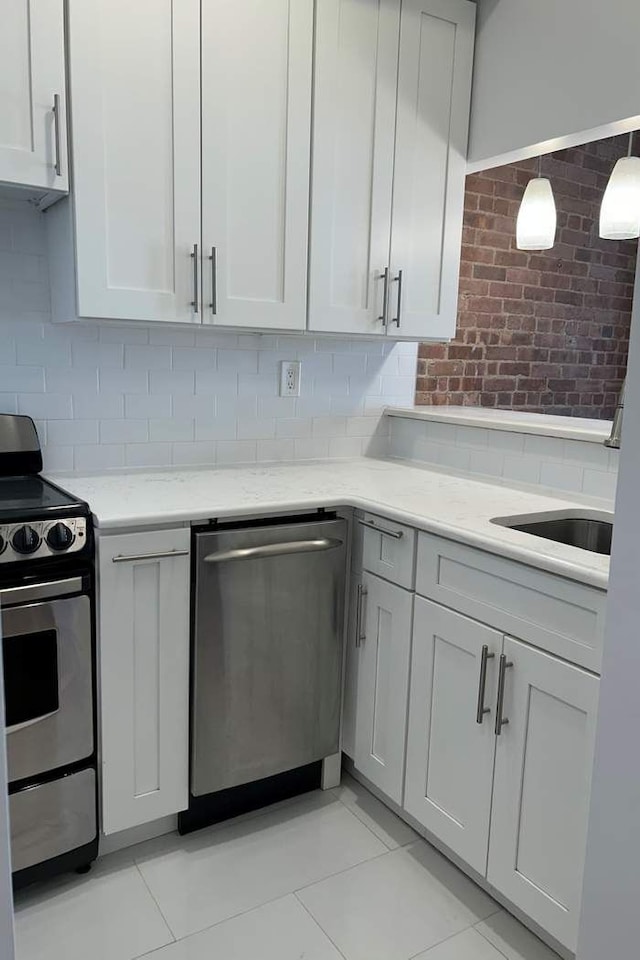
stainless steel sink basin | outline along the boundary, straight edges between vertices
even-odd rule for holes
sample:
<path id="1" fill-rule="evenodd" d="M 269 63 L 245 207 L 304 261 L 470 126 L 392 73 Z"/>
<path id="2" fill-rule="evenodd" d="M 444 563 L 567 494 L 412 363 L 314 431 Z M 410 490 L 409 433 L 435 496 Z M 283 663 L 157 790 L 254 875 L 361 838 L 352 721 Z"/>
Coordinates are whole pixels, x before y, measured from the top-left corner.
<path id="1" fill-rule="evenodd" d="M 554 513 L 496 519 L 492 522 L 526 534 L 576 547 L 610 557 L 613 528 L 613 515 L 589 511 L 573 512 Z"/>

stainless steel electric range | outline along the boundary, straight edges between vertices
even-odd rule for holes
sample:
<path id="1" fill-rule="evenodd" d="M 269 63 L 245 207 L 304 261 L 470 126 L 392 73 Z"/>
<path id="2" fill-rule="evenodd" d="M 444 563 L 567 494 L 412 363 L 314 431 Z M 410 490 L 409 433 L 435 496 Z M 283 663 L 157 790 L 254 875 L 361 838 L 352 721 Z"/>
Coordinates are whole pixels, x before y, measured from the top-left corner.
<path id="1" fill-rule="evenodd" d="M 95 715 L 94 539 L 89 506 L 41 476 L 42 457 L 35 425 L 29 417 L 0 415 L 0 599 L 5 696 L 11 845 L 14 886 L 68 869 L 85 870 L 98 854 Z"/>

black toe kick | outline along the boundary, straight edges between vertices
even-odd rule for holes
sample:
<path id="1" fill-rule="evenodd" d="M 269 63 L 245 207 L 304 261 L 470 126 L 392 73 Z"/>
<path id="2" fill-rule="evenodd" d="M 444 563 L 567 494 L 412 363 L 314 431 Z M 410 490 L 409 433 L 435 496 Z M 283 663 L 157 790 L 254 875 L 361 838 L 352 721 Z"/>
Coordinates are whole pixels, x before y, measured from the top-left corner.
<path id="1" fill-rule="evenodd" d="M 198 797 L 190 796 L 189 809 L 178 814 L 178 831 L 183 835 L 202 828 L 319 788 L 321 784 L 322 761 L 318 761 L 268 778 Z"/>

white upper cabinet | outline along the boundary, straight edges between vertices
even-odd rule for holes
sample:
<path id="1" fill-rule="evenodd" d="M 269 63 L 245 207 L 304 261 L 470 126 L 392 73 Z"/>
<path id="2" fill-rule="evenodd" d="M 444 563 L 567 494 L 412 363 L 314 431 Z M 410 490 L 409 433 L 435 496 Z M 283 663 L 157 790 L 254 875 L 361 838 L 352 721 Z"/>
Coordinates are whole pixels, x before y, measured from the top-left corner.
<path id="1" fill-rule="evenodd" d="M 306 327 L 307 261 L 313 34 L 313 0 L 202 0 L 202 140 L 204 321 L 226 326 L 302 330 Z"/>
<path id="2" fill-rule="evenodd" d="M 464 0 L 403 0 L 400 44 L 391 259 L 392 282 L 389 327 L 403 337 L 447 340 L 455 335 L 474 39 L 475 5 Z"/>
<path id="3" fill-rule="evenodd" d="M 43 200 L 42 207 L 68 190 L 64 40 L 64 0 L 3 0 L 0 18 L 0 184 L 27 188 L 29 195 Z"/>
<path id="4" fill-rule="evenodd" d="M 311 226 L 309 328 L 318 331 L 377 334 L 414 339 L 450 339 L 455 335 L 467 141 L 474 41 L 475 5 L 465 0 L 328 0 L 317 7 Z"/>
<path id="5" fill-rule="evenodd" d="M 310 330 L 367 334 L 382 334 L 386 269 L 388 277 L 395 132 L 396 94 L 400 21 L 400 0 L 324 0 L 317 5 L 314 106 L 313 176 L 309 308 Z"/>
<path id="6" fill-rule="evenodd" d="M 127 0 L 69 0 L 69 46 L 74 176 L 74 202 L 77 285 L 77 313 L 82 317 L 199 322 L 201 305 L 198 251 L 200 242 L 200 93 L 199 0 L 137 0 L 133 5 Z M 54 277 L 54 313 L 56 309 L 56 282 Z"/>

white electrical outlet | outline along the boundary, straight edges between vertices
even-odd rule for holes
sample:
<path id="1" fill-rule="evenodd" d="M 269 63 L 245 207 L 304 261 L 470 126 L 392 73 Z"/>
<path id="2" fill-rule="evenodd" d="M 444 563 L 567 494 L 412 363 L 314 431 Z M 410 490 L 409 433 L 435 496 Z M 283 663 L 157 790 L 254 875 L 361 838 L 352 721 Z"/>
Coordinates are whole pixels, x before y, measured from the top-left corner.
<path id="1" fill-rule="evenodd" d="M 301 368 L 301 361 L 282 361 L 280 373 L 280 396 L 285 397 L 300 397 Z"/>

